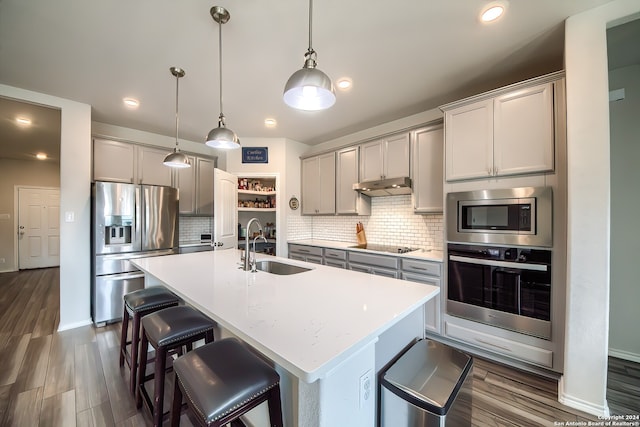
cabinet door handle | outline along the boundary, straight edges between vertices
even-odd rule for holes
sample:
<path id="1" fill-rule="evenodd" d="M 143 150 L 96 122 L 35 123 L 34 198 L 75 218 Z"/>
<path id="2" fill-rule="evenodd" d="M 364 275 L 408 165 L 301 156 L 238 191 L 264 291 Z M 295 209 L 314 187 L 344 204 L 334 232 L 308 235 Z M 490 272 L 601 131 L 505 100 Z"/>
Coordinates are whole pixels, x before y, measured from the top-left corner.
<path id="1" fill-rule="evenodd" d="M 492 174 L 492 168 L 488 168 L 487 171 L 487 173 L 490 177 Z"/>
<path id="2" fill-rule="evenodd" d="M 479 338 L 475 338 L 476 341 L 480 343 L 494 347 L 499 348 L 506 351 L 511 352 L 513 351 L 508 347 L 487 341 Z"/>
<path id="3" fill-rule="evenodd" d="M 497 175 L 498 173 L 498 168 L 494 168 L 493 171 L 493 175 Z"/>

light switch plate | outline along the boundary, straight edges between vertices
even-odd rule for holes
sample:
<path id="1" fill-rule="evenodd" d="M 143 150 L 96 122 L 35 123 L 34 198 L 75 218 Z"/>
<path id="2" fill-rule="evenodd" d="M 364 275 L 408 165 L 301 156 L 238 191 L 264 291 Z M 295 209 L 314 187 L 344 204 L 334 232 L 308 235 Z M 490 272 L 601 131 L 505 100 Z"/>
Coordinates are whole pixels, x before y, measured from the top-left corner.
<path id="1" fill-rule="evenodd" d="M 65 222 L 66 222 L 70 223 L 75 221 L 75 215 L 73 211 L 69 211 L 65 212 Z"/>

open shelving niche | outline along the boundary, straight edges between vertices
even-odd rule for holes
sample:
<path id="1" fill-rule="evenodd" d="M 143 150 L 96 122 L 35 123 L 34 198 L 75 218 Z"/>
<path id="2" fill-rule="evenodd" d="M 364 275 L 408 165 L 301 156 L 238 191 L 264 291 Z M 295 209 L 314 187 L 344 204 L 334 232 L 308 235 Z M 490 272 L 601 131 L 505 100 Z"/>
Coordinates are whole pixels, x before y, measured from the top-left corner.
<path id="1" fill-rule="evenodd" d="M 268 246 L 273 247 L 273 254 L 280 252 L 277 248 L 277 235 L 279 220 L 279 215 L 280 198 L 278 192 L 278 174 L 253 174 L 244 173 L 236 174 L 238 177 L 238 221 L 241 227 L 245 227 L 249 220 L 254 217 L 258 219 L 265 230 L 274 230 L 273 234 L 269 231 L 268 242 Z M 247 180 L 248 183 L 255 183 L 259 182 L 262 188 L 270 188 L 273 190 L 260 190 L 239 188 L 241 180 Z M 263 251 L 266 246 L 263 242 L 257 240 L 256 249 L 259 252 Z M 238 235 L 238 247 L 244 248 L 245 238 L 240 236 L 240 229 Z M 252 226 L 252 232 L 256 231 Z M 269 226 L 266 224 L 274 224 Z"/>

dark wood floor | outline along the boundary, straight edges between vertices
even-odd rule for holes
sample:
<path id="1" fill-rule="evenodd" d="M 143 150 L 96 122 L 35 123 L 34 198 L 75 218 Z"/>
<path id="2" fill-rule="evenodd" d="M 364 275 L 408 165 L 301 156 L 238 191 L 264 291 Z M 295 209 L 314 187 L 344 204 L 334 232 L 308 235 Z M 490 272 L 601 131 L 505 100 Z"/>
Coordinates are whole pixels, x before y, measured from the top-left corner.
<path id="1" fill-rule="evenodd" d="M 148 415 L 136 409 L 127 388 L 129 372 L 118 367 L 119 323 L 97 329 L 91 326 L 55 333 L 59 320 L 59 270 L 54 268 L 0 274 L 0 426 L 143 426 L 151 424 Z M 557 400 L 557 385 L 555 381 L 541 378 L 476 358 L 473 377 L 473 426 L 553 426 L 555 421 L 570 421 L 595 420 L 595 418 L 560 404 Z M 611 359 L 609 378 L 609 402 L 612 412 L 623 414 L 638 414 L 640 409 L 640 370 L 639 365 Z M 182 425 L 191 426 L 189 421 L 184 415 Z"/>

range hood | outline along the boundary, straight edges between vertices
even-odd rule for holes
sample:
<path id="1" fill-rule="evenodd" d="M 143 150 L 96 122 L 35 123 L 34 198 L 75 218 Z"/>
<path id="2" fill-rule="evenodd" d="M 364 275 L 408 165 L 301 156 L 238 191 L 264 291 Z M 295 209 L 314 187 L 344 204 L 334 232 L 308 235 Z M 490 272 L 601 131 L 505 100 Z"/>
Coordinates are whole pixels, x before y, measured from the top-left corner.
<path id="1" fill-rule="evenodd" d="M 411 186 L 411 179 L 408 177 L 400 177 L 398 178 L 385 179 L 370 181 L 364 181 L 359 183 L 353 184 L 353 190 L 372 197 L 377 196 L 404 195 L 411 194 L 412 191 Z"/>

